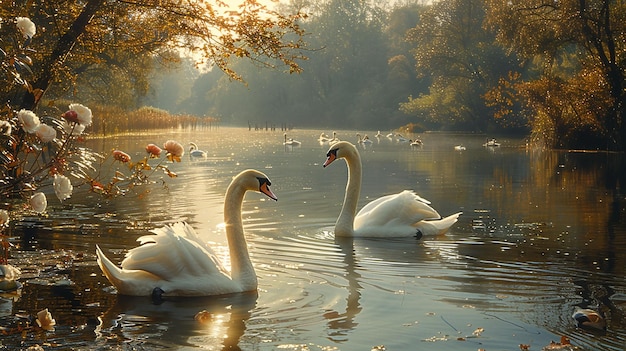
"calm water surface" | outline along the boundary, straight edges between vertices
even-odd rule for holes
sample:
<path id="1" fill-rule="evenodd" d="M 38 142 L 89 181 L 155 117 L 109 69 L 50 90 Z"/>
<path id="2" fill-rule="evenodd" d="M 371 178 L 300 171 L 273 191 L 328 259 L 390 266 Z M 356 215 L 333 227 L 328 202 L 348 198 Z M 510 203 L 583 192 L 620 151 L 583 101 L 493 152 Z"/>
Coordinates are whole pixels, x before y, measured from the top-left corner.
<path id="1" fill-rule="evenodd" d="M 361 151 L 364 173 L 360 205 L 385 194 L 413 188 L 443 215 L 464 211 L 459 221 L 446 236 L 416 239 L 335 239 L 332 230 L 342 204 L 347 173 L 344 161 L 322 168 L 328 146 L 318 143 L 319 130 L 292 130 L 288 135 L 302 142 L 300 147 L 284 147 L 282 132 L 224 128 L 195 132 L 168 132 L 89 141 L 89 146 L 97 150 L 123 149 L 139 160 L 147 143 L 161 144 L 171 138 L 185 144 L 191 140 L 210 153 L 207 160 L 169 164 L 178 178 L 155 175 L 156 184 L 138 187 L 122 198 L 105 199 L 80 189 L 63 205 L 50 194 L 48 215 L 12 223 L 12 263 L 21 269 L 23 288 L 20 295 L 5 295 L 0 301 L 0 321 L 5 328 L 20 322 L 19 318 L 47 307 L 58 322 L 54 332 L 31 330 L 2 337 L 0 344 L 10 350 L 38 344 L 47 349 L 117 349 L 368 350 L 383 344 L 387 350 L 518 350 L 521 343 L 538 350 L 564 335 L 583 350 L 623 350 L 626 343 L 626 162 L 622 154 L 527 150 L 522 140 L 503 139 L 501 148 L 483 148 L 485 136 L 423 134 L 424 147 L 416 148 L 383 138 Z M 244 222 L 251 254 L 259 279 L 259 293 L 212 298 L 174 299 L 155 306 L 149 299 L 117 296 L 95 263 L 94 246 L 99 243 L 108 256 L 119 262 L 139 237 L 150 229 L 185 219 L 228 260 L 223 227 L 223 195 L 231 178 L 245 168 L 256 168 L 269 175 L 278 203 L 253 192 L 244 201 Z M 577 329 L 571 317 L 576 307 L 600 307 L 609 319 L 606 333 Z M 356 142 L 355 131 L 338 131 L 338 137 Z M 194 315 L 203 309 L 211 313 L 205 322 L 194 321 Z M 453 150 L 462 143 L 466 151 Z"/>

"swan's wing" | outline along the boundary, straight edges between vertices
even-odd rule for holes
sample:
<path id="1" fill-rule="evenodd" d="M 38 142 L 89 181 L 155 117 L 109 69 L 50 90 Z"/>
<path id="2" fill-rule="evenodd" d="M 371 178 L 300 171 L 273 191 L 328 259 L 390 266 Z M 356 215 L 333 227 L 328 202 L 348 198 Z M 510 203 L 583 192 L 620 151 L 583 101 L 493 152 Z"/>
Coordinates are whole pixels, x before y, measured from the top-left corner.
<path id="1" fill-rule="evenodd" d="M 140 246 L 129 250 L 121 264 L 122 268 L 126 270 L 142 270 L 153 274 L 165 280 L 169 280 L 183 275 L 202 276 L 213 274 L 227 274 L 227 270 L 223 266 L 213 251 L 199 239 L 192 227 L 182 222 L 152 230 L 153 235 L 146 235 L 139 238 Z"/>
<path id="2" fill-rule="evenodd" d="M 395 197 L 405 197 L 405 196 L 428 205 L 430 205 L 431 202 L 421 197 L 410 190 L 405 190 L 400 193 L 383 196 L 366 204 L 359 212 L 359 214 L 368 212 L 381 203 L 389 200 Z M 409 198 L 404 200 L 410 200 Z M 409 194 L 412 195 L 413 196 L 409 196 Z"/>
<path id="3" fill-rule="evenodd" d="M 458 217 L 463 213 L 459 212 L 441 219 L 435 220 L 423 220 L 417 223 L 416 228 L 421 232 L 423 236 L 433 236 L 445 234 L 449 229 L 452 225 L 458 221 Z"/>
<path id="4" fill-rule="evenodd" d="M 410 190 L 406 190 L 397 194 L 389 195 L 379 198 L 369 203 L 360 210 L 354 220 L 354 230 L 364 227 L 406 226 L 413 226 L 418 222 L 425 219 L 436 219 L 441 218 L 438 212 L 431 207 L 428 201 L 420 197 Z"/>

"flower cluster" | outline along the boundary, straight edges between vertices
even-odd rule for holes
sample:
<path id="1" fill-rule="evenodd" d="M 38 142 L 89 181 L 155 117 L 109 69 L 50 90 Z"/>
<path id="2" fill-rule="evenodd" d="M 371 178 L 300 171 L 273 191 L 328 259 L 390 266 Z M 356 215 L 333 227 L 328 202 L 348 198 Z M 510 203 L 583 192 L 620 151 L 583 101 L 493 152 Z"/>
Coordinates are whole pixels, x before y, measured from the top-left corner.
<path id="1" fill-rule="evenodd" d="M 115 175 L 107 184 L 95 179 L 90 179 L 91 190 L 106 196 L 110 196 L 126 195 L 128 191 L 138 185 L 150 183 L 150 177 L 157 170 L 161 171 L 169 177 L 172 178 L 178 177 L 176 173 L 171 171 L 164 161 L 177 162 L 181 162 L 181 158 L 184 153 L 184 149 L 181 144 L 173 140 L 168 140 L 163 144 L 163 149 L 153 143 L 149 144 L 145 147 L 146 153 L 140 160 L 133 162 L 132 156 L 121 150 L 116 149 L 111 152 L 111 156 L 113 161 L 125 166 L 124 168 L 115 171 Z M 161 159 L 164 149 L 166 152 L 166 157 Z M 150 164 L 151 160 L 155 160 L 154 164 Z M 125 167 L 130 171 L 125 173 Z"/>
<path id="2" fill-rule="evenodd" d="M 27 17 L 17 17 L 11 23 L 0 18 L 0 22 L 14 25 L 14 39 L 0 38 L 0 44 L 4 45 L 0 50 L 0 89 L 4 92 L 15 92 L 25 90 L 35 96 L 35 101 L 22 107 L 13 106 L 11 101 L 4 101 L 6 107 L 0 110 L 0 195 L 4 200 L 0 213 L 0 266 L 7 263 L 9 243 L 5 235 L 10 217 L 18 217 L 24 213 L 35 215 L 47 214 L 49 200 L 46 190 L 52 190 L 60 202 L 70 199 L 76 187 L 83 185 L 91 186 L 90 190 L 109 196 L 123 194 L 140 182 L 146 183 L 149 175 L 147 160 L 133 164 L 130 155 L 120 150 L 112 154 L 114 161 L 130 165 L 133 172 L 128 177 L 116 172 L 108 186 L 102 185 L 105 181 L 99 180 L 108 172 L 100 172 L 100 168 L 105 167 L 106 157 L 80 145 L 85 139 L 85 130 L 91 126 L 94 117 L 90 108 L 80 103 L 69 103 L 67 109 L 60 108 L 55 101 L 51 101 L 43 108 L 38 107 L 44 91 L 34 89 L 26 78 L 33 74 L 31 55 L 35 50 L 29 46 L 37 32 L 36 25 Z M 156 145 L 147 149 L 150 158 L 159 158 L 162 152 Z M 168 176 L 175 176 L 166 166 L 158 165 L 153 169 L 163 169 Z M 126 185 L 119 179 L 126 179 Z"/>

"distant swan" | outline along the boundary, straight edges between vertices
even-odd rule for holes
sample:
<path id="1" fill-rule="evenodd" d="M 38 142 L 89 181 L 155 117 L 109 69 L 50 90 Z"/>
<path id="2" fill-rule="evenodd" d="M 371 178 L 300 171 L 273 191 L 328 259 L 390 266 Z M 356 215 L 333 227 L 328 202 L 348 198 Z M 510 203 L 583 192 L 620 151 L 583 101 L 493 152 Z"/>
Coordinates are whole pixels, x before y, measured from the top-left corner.
<path id="1" fill-rule="evenodd" d="M 363 144 L 371 144 L 373 143 L 371 139 L 366 135 L 362 138 L 359 132 L 355 135 L 358 137 L 358 143 Z"/>
<path id="2" fill-rule="evenodd" d="M 333 144 L 339 142 L 340 140 L 341 139 L 337 138 L 337 134 L 336 131 L 333 131 L 333 136 L 329 141 L 330 144 Z"/>
<path id="3" fill-rule="evenodd" d="M 396 137 L 397 142 L 404 143 L 404 142 L 408 142 L 411 140 L 409 139 L 408 139 L 403 136 L 399 133 L 398 134 L 397 132 Z"/>
<path id="4" fill-rule="evenodd" d="M 409 140 L 410 144 L 410 146 L 415 147 L 419 147 L 423 146 L 423 143 L 421 139 L 416 139 L 414 140 Z"/>
<path id="5" fill-rule="evenodd" d="M 331 146 L 327 154 L 327 158 L 322 167 L 326 167 L 336 160 L 341 158 L 345 159 L 348 169 L 348 180 L 343 205 L 335 226 L 335 235 L 353 237 L 401 237 L 444 234 L 459 218 L 461 211 L 442 219 L 437 211 L 430 206 L 430 202 L 417 195 L 412 191 L 406 190 L 396 194 L 384 196 L 369 203 L 356 214 L 357 206 L 360 194 L 362 172 L 362 168 L 360 156 L 355 146 L 348 142 L 342 141 Z"/>
<path id="6" fill-rule="evenodd" d="M 206 151 L 198 149 L 198 147 L 196 143 L 190 142 L 189 145 L 190 145 L 189 149 L 190 157 L 195 158 L 206 158 L 208 154 L 207 153 Z"/>
<path id="7" fill-rule="evenodd" d="M 487 141 L 487 142 L 482 145 L 485 147 L 499 147 L 501 144 L 494 138 L 491 139 Z"/>
<path id="8" fill-rule="evenodd" d="M 140 246 L 129 250 L 121 264 L 121 269 L 110 261 L 96 244 L 97 263 L 107 278 L 121 295 L 144 296 L 158 295 L 173 296 L 210 296 L 257 290 L 257 277 L 250 259 L 244 234 L 241 213 L 241 208 L 246 190 L 260 191 L 272 199 L 278 200 L 269 188 L 271 183 L 265 174 L 255 170 L 245 170 L 234 178 L 226 191 L 224 206 L 224 219 L 232 269 L 229 273 L 212 249 L 199 238 L 192 227 L 183 222 L 152 230 L 153 235 L 146 235 L 139 238 Z"/>
<path id="9" fill-rule="evenodd" d="M 457 151 L 462 151 L 466 150 L 466 147 L 461 145 L 457 145 L 453 147 L 455 148 L 454 149 Z"/>
<path id="10" fill-rule="evenodd" d="M 329 141 L 331 139 L 323 132 L 322 132 L 319 137 L 318 140 L 320 143 L 324 143 Z"/>
<path id="11" fill-rule="evenodd" d="M 287 133 L 284 133 L 284 145 L 297 146 L 301 144 L 301 142 L 293 139 L 291 138 L 288 139 L 287 137 Z"/>

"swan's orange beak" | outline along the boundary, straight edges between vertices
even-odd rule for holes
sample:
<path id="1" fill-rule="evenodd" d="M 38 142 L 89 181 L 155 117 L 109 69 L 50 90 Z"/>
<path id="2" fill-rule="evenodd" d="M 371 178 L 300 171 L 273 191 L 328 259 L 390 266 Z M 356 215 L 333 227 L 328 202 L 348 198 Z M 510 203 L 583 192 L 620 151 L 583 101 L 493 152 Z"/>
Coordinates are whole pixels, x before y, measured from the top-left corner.
<path id="1" fill-rule="evenodd" d="M 260 185 L 259 191 L 266 195 L 270 198 L 276 201 L 278 200 L 277 198 L 268 186 L 268 184 L 269 183 L 265 182 Z"/>
<path id="2" fill-rule="evenodd" d="M 327 153 L 327 158 L 323 165 L 324 168 L 328 166 L 330 164 L 337 159 L 336 152 L 336 150 L 332 150 Z"/>

